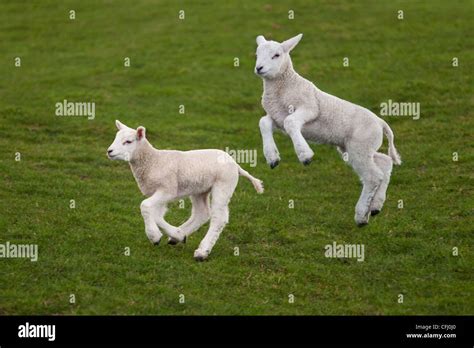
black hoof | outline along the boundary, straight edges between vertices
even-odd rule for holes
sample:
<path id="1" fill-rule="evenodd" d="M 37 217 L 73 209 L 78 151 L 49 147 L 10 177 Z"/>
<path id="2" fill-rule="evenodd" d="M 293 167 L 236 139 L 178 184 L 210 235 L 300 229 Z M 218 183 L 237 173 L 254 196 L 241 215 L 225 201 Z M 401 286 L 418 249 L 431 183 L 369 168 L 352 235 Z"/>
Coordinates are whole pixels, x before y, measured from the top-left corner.
<path id="1" fill-rule="evenodd" d="M 279 165 L 279 161 L 278 160 L 271 163 L 270 164 L 271 169 L 273 169 Z"/>
<path id="2" fill-rule="evenodd" d="M 168 242 L 169 245 L 176 245 L 180 242 L 174 239 L 170 239 Z M 185 236 L 182 242 L 184 244 L 186 243 L 187 239 L 187 237 Z"/>
<path id="3" fill-rule="evenodd" d="M 302 162 L 303 164 L 303 165 L 307 166 L 313 161 L 310 159 L 308 159 Z"/>
<path id="4" fill-rule="evenodd" d="M 357 226 L 360 227 L 366 226 L 368 223 L 369 222 L 363 222 L 361 223 L 357 223 Z"/>
<path id="5" fill-rule="evenodd" d="M 161 241 L 161 239 L 159 240 L 158 241 L 153 243 L 155 246 L 159 246 L 159 245 Z"/>
<path id="6" fill-rule="evenodd" d="M 193 258 L 195 259 L 195 260 L 199 262 L 202 262 L 206 260 L 207 259 L 201 256 L 197 256 Z"/>
<path id="7" fill-rule="evenodd" d="M 374 216 L 380 213 L 380 210 L 379 210 L 375 209 L 377 210 L 372 210 L 371 212 L 371 216 Z"/>

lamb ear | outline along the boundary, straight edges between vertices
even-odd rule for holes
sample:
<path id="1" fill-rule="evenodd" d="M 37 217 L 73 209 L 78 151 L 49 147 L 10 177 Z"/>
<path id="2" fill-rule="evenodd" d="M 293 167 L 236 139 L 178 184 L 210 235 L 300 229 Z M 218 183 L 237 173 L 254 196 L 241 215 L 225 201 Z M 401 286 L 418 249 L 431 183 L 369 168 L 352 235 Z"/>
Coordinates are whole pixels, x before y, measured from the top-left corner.
<path id="1" fill-rule="evenodd" d="M 298 44 L 301 39 L 303 35 L 302 32 L 294 37 L 287 40 L 281 43 L 285 52 L 289 52 Z"/>
<path id="2" fill-rule="evenodd" d="M 264 37 L 263 35 L 259 35 L 258 37 L 257 35 L 256 41 L 257 45 L 259 45 L 265 43 L 267 41 Z"/>
<path id="3" fill-rule="evenodd" d="M 118 130 L 120 130 L 126 127 L 124 124 L 123 124 L 118 120 L 116 120 L 115 123 Z"/>
<path id="4" fill-rule="evenodd" d="M 141 126 L 137 128 L 137 136 L 136 134 L 137 140 L 140 140 L 146 137 L 146 129 L 142 126 Z"/>

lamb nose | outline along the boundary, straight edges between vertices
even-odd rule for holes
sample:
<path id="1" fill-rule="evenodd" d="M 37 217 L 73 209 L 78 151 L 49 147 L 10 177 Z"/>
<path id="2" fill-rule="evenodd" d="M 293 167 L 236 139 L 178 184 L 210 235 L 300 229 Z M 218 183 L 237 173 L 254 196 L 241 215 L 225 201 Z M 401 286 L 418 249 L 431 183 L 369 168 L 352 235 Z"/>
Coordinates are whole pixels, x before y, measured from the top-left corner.
<path id="1" fill-rule="evenodd" d="M 261 67 L 257 67 L 257 72 L 260 72 L 263 68 L 263 66 L 259 66 Z"/>
<path id="2" fill-rule="evenodd" d="M 110 154 L 114 151 L 109 149 L 107 152 L 109 154 Z"/>

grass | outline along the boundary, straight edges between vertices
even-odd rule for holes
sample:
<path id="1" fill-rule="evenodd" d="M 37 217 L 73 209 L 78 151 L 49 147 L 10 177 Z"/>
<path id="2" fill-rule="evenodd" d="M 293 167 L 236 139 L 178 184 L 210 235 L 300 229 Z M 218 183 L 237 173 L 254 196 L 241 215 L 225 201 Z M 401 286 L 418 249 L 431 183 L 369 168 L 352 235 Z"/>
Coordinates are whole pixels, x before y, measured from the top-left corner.
<path id="1" fill-rule="evenodd" d="M 283 1 L 269 5 L 267 1 L 195 2 L 139 1 L 3 1 L 0 5 L 0 177 L 0 243 L 38 243 L 40 260 L 0 259 L 0 314 L 165 314 L 362 315 L 473 314 L 473 124 L 473 1 Z M 386 100 L 420 102 L 422 118 L 387 117 L 404 163 L 394 169 L 385 209 L 364 228 L 356 228 L 352 212 L 361 190 L 358 178 L 331 147 L 315 144 L 315 161 L 307 168 L 298 163 L 290 139 L 278 133 L 275 137 L 283 160 L 278 168 L 270 171 L 263 158 L 257 120 L 264 114 L 260 102 L 262 83 L 253 73 L 255 38 L 259 33 L 280 41 L 303 31 L 305 36 L 293 53 L 295 69 L 325 91 L 380 112 L 380 103 Z M 184 150 L 206 148 L 258 149 L 258 167 L 242 166 L 266 183 L 266 193 L 260 197 L 246 180 L 241 180 L 230 206 L 231 220 L 206 263 L 196 263 L 191 256 L 205 232 L 205 226 L 183 245 L 153 247 L 146 238 L 138 206 L 143 199 L 126 164 L 106 160 L 105 151 L 115 136 L 114 119 L 133 126 L 146 125 L 148 138 L 156 147 Z M 333 242 L 365 244 L 365 261 L 324 258 L 324 246 Z M 55 103 L 65 100 L 96 102 L 96 118 L 55 116 Z M 189 200 L 183 210 L 174 203 L 166 218 L 175 225 L 185 220 L 190 213 Z M 131 68 L 123 67 L 124 57 L 131 57 Z M 185 9 L 185 21 L 177 20 L 180 9 Z M 350 58 L 350 67 L 342 67 L 343 56 Z M 21 68 L 14 67 L 14 57 L 21 57 Z M 295 20 L 288 20 L 288 10 L 295 10 Z M 404 10 L 404 20 L 397 20 L 397 10 Z M 452 67 L 452 57 L 459 57 L 459 67 Z M 76 294 L 76 304 L 69 304 L 69 294 Z M 70 9 L 76 10 L 76 20 L 69 20 Z M 70 199 L 76 200 L 76 209 L 69 209 Z M 185 105 L 186 114 L 177 112 L 180 104 Z M 295 303 L 289 303 L 288 294 L 295 294 Z M 399 293 L 404 295 L 404 304 L 397 303 Z M 21 162 L 14 161 L 16 152 L 21 152 Z M 235 56 L 240 59 L 240 67 L 233 66 Z M 459 161 L 452 161 L 453 152 L 459 153 Z M 459 256 L 452 256 L 453 247 L 459 248 Z M 289 200 L 294 200 L 295 209 L 288 209 Z M 125 247 L 130 247 L 131 256 L 124 256 Z M 185 304 L 179 303 L 179 294 L 185 295 Z M 234 247 L 239 247 L 240 256 L 234 256 Z"/>

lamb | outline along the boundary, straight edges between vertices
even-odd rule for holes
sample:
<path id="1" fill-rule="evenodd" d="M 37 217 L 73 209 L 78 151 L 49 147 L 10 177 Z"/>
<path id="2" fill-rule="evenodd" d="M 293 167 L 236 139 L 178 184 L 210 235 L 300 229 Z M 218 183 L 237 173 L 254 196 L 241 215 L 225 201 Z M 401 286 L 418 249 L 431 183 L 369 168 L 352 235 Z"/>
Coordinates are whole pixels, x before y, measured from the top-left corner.
<path id="1" fill-rule="evenodd" d="M 198 248 L 194 253 L 194 258 L 199 261 L 203 261 L 208 257 L 220 234 L 228 222 L 229 214 L 228 205 L 238 182 L 239 175 L 249 179 L 258 193 L 263 193 L 263 183 L 241 168 L 230 155 L 223 151 L 214 149 L 189 151 L 157 150 L 146 140 L 146 129 L 140 125 L 136 130 L 128 127 L 117 120 L 116 125 L 118 131 L 114 141 L 107 150 L 107 155 L 110 159 L 128 161 L 133 174 L 142 194 L 149 197 L 142 201 L 140 208 L 145 224 L 146 235 L 151 242 L 156 245 L 160 243 L 162 236 L 160 228 L 168 235 L 170 244 L 185 243 L 187 237 L 197 230 L 210 219 L 210 226 L 208 231 Z M 179 227 L 172 226 L 164 220 L 168 202 L 189 196 L 192 202 L 192 213 L 190 218 Z M 209 205 L 209 195 L 213 197 Z"/>
<path id="2" fill-rule="evenodd" d="M 400 165 L 401 159 L 394 145 L 394 134 L 386 122 L 367 109 L 324 92 L 319 89 L 312 83 L 295 72 L 289 53 L 302 38 L 302 33 L 281 43 L 266 40 L 261 34 L 256 40 L 257 44 L 255 73 L 263 79 L 264 91 L 262 97 L 262 105 L 267 114 L 260 119 L 259 126 L 263 142 L 263 149 L 266 160 L 272 169 L 278 165 L 280 156 L 272 134 L 275 129 L 281 130 L 291 138 L 299 161 L 307 166 L 315 155 L 306 141 L 334 145 L 359 176 L 363 185 L 362 192 L 355 208 L 355 222 L 361 227 L 369 222 L 369 215 L 375 215 L 379 213 L 385 201 L 393 164 Z M 384 132 L 388 139 L 388 156 L 377 151 L 382 144 Z"/>

